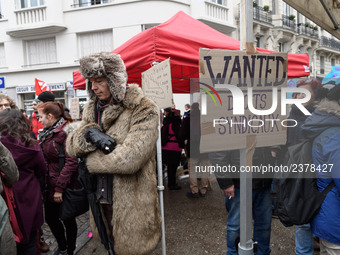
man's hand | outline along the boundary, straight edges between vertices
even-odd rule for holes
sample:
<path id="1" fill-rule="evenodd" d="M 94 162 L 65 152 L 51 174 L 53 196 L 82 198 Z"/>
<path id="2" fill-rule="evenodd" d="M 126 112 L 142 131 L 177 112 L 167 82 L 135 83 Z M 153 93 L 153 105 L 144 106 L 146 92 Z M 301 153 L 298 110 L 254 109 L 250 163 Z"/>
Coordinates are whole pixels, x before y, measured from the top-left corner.
<path id="1" fill-rule="evenodd" d="M 57 203 L 62 203 L 63 201 L 62 197 L 62 193 L 58 192 L 55 192 L 53 198 L 54 196 L 54 201 Z"/>
<path id="2" fill-rule="evenodd" d="M 111 153 L 109 152 L 113 151 L 116 146 L 116 143 L 114 139 L 113 139 L 109 136 L 103 133 L 99 130 L 96 128 L 91 128 L 85 133 L 85 137 L 86 141 L 91 143 L 106 154 Z"/>
<path id="3" fill-rule="evenodd" d="M 231 186 L 225 189 L 223 189 L 223 192 L 226 197 L 229 197 L 229 199 L 233 199 L 235 196 L 235 189 L 234 185 Z"/>

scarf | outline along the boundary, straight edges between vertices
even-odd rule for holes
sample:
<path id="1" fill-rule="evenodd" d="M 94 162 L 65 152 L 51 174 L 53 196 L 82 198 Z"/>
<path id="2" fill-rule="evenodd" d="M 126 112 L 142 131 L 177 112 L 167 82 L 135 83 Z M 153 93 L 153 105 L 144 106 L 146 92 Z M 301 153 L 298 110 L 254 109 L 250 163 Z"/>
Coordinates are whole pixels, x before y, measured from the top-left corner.
<path id="1" fill-rule="evenodd" d="M 39 134 L 39 141 L 41 145 L 51 133 L 52 134 L 56 128 L 62 124 L 65 120 L 62 116 L 61 118 L 54 123 L 51 127 L 45 130 L 45 128 L 41 134 Z"/>
<path id="2" fill-rule="evenodd" d="M 95 119 L 96 123 L 100 125 L 103 129 L 102 124 L 101 117 L 104 110 L 110 105 L 109 103 L 105 101 L 100 101 L 100 99 L 98 103 L 96 103 L 95 112 Z"/>

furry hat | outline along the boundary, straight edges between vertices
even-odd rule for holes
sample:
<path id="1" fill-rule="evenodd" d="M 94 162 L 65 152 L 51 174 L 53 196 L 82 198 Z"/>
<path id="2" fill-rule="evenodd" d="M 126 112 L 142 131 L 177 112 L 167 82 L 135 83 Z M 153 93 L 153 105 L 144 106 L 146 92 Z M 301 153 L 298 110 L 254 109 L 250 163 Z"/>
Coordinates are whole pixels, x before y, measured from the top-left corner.
<path id="1" fill-rule="evenodd" d="M 112 97 L 111 102 L 119 102 L 123 100 L 125 95 L 127 79 L 127 74 L 125 65 L 119 54 L 114 53 L 110 52 L 102 52 L 100 53 L 94 54 L 84 57 L 80 59 L 80 70 L 83 77 L 87 79 L 87 90 L 89 95 L 91 99 L 95 99 L 97 97 L 92 90 L 92 84 L 88 79 L 95 77 L 106 77 L 107 81 Z"/>
<path id="2" fill-rule="evenodd" d="M 329 90 L 325 88 L 319 91 L 320 97 L 319 95 L 320 101 L 317 105 L 317 109 L 323 111 L 334 114 L 340 117 L 340 85 L 335 86 Z"/>

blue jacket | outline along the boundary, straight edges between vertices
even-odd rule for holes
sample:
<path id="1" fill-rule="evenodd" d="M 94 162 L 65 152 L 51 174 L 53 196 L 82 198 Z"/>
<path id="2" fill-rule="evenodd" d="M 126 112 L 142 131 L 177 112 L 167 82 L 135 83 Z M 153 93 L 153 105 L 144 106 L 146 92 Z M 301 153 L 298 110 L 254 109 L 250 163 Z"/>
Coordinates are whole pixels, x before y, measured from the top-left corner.
<path id="1" fill-rule="evenodd" d="M 332 113 L 332 107 L 329 108 L 328 113 L 317 109 L 325 109 L 325 107 L 318 107 L 308 119 L 307 119 L 302 127 L 303 131 L 303 135 L 307 138 L 312 138 L 314 139 L 312 151 L 314 164 L 316 169 L 317 182 L 317 186 L 320 191 L 324 190 L 329 183 L 334 179 L 335 186 L 327 195 L 318 214 L 314 218 L 311 224 L 312 228 L 313 234 L 329 242 L 340 245 L 340 160 L 340 117 Z M 320 105 L 327 106 L 327 102 L 321 102 Z M 336 103 L 339 109 L 337 114 L 339 115 L 340 106 Z"/>

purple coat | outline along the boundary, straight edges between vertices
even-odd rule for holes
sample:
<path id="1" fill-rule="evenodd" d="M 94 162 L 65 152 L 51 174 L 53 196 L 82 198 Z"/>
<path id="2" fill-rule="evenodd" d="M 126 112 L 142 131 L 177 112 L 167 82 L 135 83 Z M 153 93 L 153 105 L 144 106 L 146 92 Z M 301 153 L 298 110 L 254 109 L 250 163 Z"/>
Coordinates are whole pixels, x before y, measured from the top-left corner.
<path id="1" fill-rule="evenodd" d="M 66 153 L 65 144 L 67 136 L 63 129 L 66 125 L 68 121 L 64 121 L 61 125 L 56 128 L 41 144 L 45 159 L 48 166 L 48 176 L 47 180 L 48 186 L 48 201 L 54 202 L 53 196 L 55 192 L 63 192 L 67 187 L 73 189 L 77 189 L 81 188 L 81 184 L 77 181 L 78 175 L 78 164 L 77 159 L 71 157 Z M 65 158 L 65 163 L 63 168 L 60 172 L 59 167 L 59 157 L 60 145 L 64 146 Z"/>
<path id="2" fill-rule="evenodd" d="M 13 190 L 16 206 L 16 214 L 20 228 L 24 238 L 22 242 L 24 244 L 28 242 L 31 232 L 39 229 L 42 225 L 44 221 L 43 216 L 43 211 L 41 189 L 39 180 L 43 181 L 47 170 L 46 164 L 41 150 L 38 144 L 28 147 L 22 142 L 13 139 L 3 135 L 1 137 L 1 141 L 7 148 L 11 152 L 19 171 L 19 181 L 13 185 Z"/>

